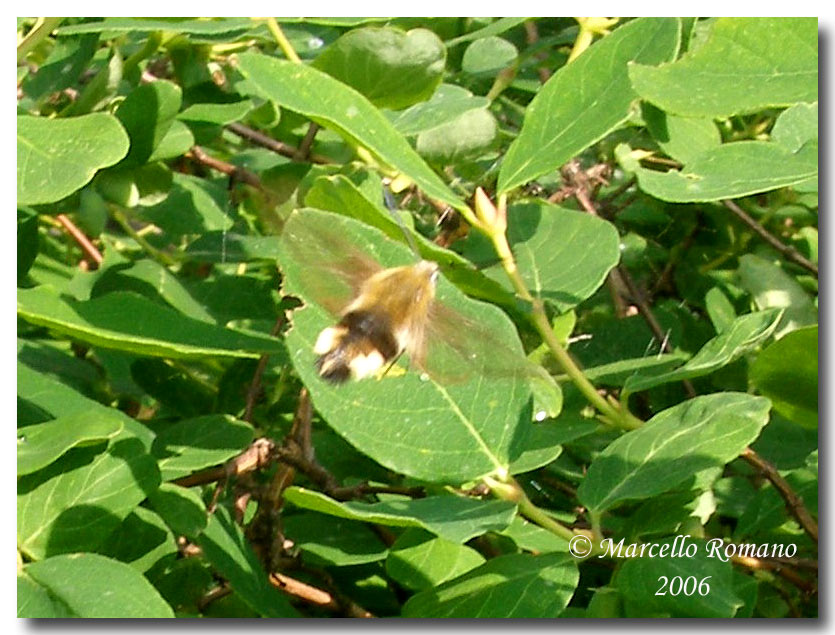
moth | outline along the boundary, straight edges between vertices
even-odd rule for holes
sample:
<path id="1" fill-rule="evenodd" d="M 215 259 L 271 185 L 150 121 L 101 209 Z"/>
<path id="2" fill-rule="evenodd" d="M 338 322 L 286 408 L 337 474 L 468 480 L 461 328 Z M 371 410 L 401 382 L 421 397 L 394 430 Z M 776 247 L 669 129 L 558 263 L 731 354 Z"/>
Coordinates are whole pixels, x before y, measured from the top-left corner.
<path id="1" fill-rule="evenodd" d="M 386 268 L 380 260 L 408 260 L 401 245 L 381 236 L 370 242 L 365 237 L 379 231 L 338 215 L 303 209 L 292 213 L 282 233 L 282 244 L 294 264 L 292 269 L 293 285 L 303 300 L 311 301 L 323 308 L 333 317 L 333 323 L 321 329 L 312 345 L 317 371 L 323 379 L 334 384 L 390 375 L 389 371 L 404 355 L 408 358 L 405 365 L 440 383 L 457 383 L 486 374 L 498 376 L 539 373 L 544 372 L 525 358 L 514 327 L 497 308 L 472 301 L 464 313 L 437 296 L 441 278 L 439 264 L 426 260 Z"/>

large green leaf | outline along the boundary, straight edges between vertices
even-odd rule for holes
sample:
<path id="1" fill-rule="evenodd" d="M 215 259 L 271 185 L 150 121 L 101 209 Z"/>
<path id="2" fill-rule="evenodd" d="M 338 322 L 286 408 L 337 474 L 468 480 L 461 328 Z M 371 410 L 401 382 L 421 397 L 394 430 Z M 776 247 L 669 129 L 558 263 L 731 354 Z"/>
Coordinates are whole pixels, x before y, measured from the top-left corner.
<path id="1" fill-rule="evenodd" d="M 79 553 L 52 557 L 42 561 L 29 563 L 23 569 L 22 575 L 35 583 L 18 595 L 18 617 L 143 618 L 174 618 L 174 612 L 145 577 L 128 565 L 94 553 Z M 42 602 L 34 601 L 37 593 Z"/>
<path id="2" fill-rule="evenodd" d="M 247 357 L 256 358 L 263 353 L 282 353 L 284 346 L 280 340 L 254 332 L 243 332 L 225 328 L 185 316 L 131 292 L 114 292 L 86 302 L 77 302 L 63 299 L 52 290 L 42 286 L 18 291 L 18 314 L 31 323 L 41 325 L 68 336 L 104 348 L 113 348 L 139 354 L 179 358 L 205 356 Z"/>
<path id="3" fill-rule="evenodd" d="M 452 542 L 418 529 L 409 529 L 399 536 L 390 549 L 385 564 L 387 574 L 404 587 L 414 590 L 421 590 L 435 587 L 446 581 L 459 576 L 483 564 L 485 560 L 482 555 L 470 547 Z"/>
<path id="4" fill-rule="evenodd" d="M 567 311 L 592 295 L 602 284 L 611 268 L 620 260 L 619 238 L 617 230 L 608 222 L 593 216 L 542 202 L 512 204 L 508 210 L 508 238 L 516 258 L 519 271 L 533 295 L 551 304 L 560 312 Z M 486 240 L 480 236 L 472 236 L 469 250 L 465 252 L 476 262 L 482 261 Z M 501 266 L 496 264 L 484 272 L 510 290 L 511 286 Z M 493 251 L 488 249 L 485 261 L 496 260 Z"/>
<path id="5" fill-rule="evenodd" d="M 84 445 L 111 438 L 120 432 L 124 425 L 121 417 L 115 414 L 106 417 L 96 413 L 84 412 L 61 417 L 47 422 L 18 428 L 17 445 L 17 475 L 28 474 L 44 467 L 75 446 Z"/>
<path id="6" fill-rule="evenodd" d="M 345 217 L 307 209 L 292 213 L 281 237 L 283 255 L 280 261 L 287 291 L 302 298 L 307 306 L 293 313 L 293 326 L 287 337 L 291 358 L 299 375 L 309 389 L 317 409 L 330 426 L 362 452 L 395 471 L 431 481 L 465 481 L 492 473 L 503 473 L 520 450 L 531 418 L 530 363 L 525 360 L 515 329 L 506 316 L 495 307 L 470 300 L 443 278 L 438 280 L 435 317 L 429 324 L 427 363 L 435 371 L 429 374 L 395 369 L 379 380 L 372 379 L 335 386 L 321 379 L 316 370 L 313 346 L 319 333 L 338 319 L 334 312 L 352 300 L 351 276 L 370 274 L 373 267 L 413 264 L 413 256 L 404 247 L 385 238 L 379 231 Z"/>
<path id="7" fill-rule="evenodd" d="M 818 424 L 818 325 L 796 329 L 762 351 L 750 369 L 750 379 L 760 392 L 771 400 L 775 410 L 791 420 L 811 428 L 816 428 Z"/>
<path id="8" fill-rule="evenodd" d="M 377 534 L 368 525 L 340 518 L 329 518 L 313 513 L 286 515 L 282 518 L 284 535 L 299 549 L 305 554 L 305 561 L 312 564 L 341 567 L 378 562 L 386 558 L 388 549 Z"/>
<path id="9" fill-rule="evenodd" d="M 220 36 L 233 38 L 253 28 L 255 25 L 250 18 L 237 17 L 231 18 L 194 19 L 182 18 L 144 18 L 110 17 L 105 19 L 60 27 L 58 31 L 58 35 L 67 35 L 85 33 L 114 32 L 118 33 L 123 32 L 139 33 L 154 31 L 168 31 L 185 34 L 208 36 Z"/>
<path id="10" fill-rule="evenodd" d="M 157 435 L 151 451 L 158 460 L 163 480 L 172 480 L 212 466 L 219 465 L 244 450 L 252 440 L 253 432 L 251 425 L 227 415 L 209 415 L 180 421 L 164 429 Z"/>
<path id="11" fill-rule="evenodd" d="M 474 96 L 471 92 L 459 86 L 452 84 L 441 84 L 429 100 L 414 105 L 409 108 L 396 113 L 386 113 L 396 129 L 403 135 L 414 135 L 437 127 L 450 122 L 467 111 L 486 108 L 490 103 L 486 98 Z"/>
<path id="12" fill-rule="evenodd" d="M 536 556 L 525 554 L 510 554 L 497 557 L 477 568 L 436 588 L 423 591 L 410 598 L 403 609 L 403 617 L 508 618 L 558 617 L 570 600 L 576 587 L 579 575 L 573 558 L 566 554 L 551 554 Z"/>
<path id="13" fill-rule="evenodd" d="M 740 454 L 745 447 L 754 440 L 768 420 L 770 402 L 766 399 L 745 394 L 728 392 L 697 397 L 662 411 L 636 430 L 630 431 L 612 443 L 593 460 L 578 490 L 578 498 L 590 509 L 598 512 L 608 510 L 622 500 L 647 498 L 669 490 L 704 469 L 725 464 Z"/>
<path id="14" fill-rule="evenodd" d="M 624 386 L 624 395 L 643 390 L 666 383 L 703 376 L 725 366 L 760 344 L 774 332 L 782 316 L 782 311 L 777 308 L 743 315 L 735 320 L 730 327 L 709 341 L 688 361 L 677 369 L 659 374 L 651 374 L 639 373 L 628 378 Z"/>
<path id="15" fill-rule="evenodd" d="M 130 139 L 130 149 L 127 155 L 119 164 L 120 168 L 141 166 L 146 162 L 168 132 L 181 105 L 182 91 L 178 85 L 165 80 L 160 80 L 141 85 L 130 92 L 121 104 L 115 114 L 126 130 Z"/>
<path id="16" fill-rule="evenodd" d="M 300 507 L 339 517 L 391 526 L 420 527 L 452 542 L 462 543 L 487 531 L 500 531 L 509 525 L 515 513 L 515 504 L 496 500 L 486 502 L 458 496 L 436 496 L 420 499 L 388 500 L 375 503 L 350 502 L 340 502 L 314 491 L 298 487 L 292 487 L 285 490 L 284 496 L 286 500 Z"/>
<path id="17" fill-rule="evenodd" d="M 681 541 L 676 546 L 676 554 L 665 557 L 629 558 L 620 569 L 615 579 L 617 588 L 627 601 L 634 603 L 641 617 L 653 613 L 675 617 L 733 617 L 743 602 L 736 594 L 732 577 L 733 571 L 731 564 L 716 556 L 717 550 L 710 551 L 708 542 L 693 539 Z M 685 581 L 688 585 L 687 592 L 678 589 L 675 578 Z M 658 545 L 668 544 L 671 540 L 661 540 Z M 695 592 L 689 592 L 695 578 Z M 689 548 L 689 555 L 678 555 L 680 549 L 682 554 Z M 702 580 L 704 584 L 700 591 L 698 584 Z M 721 548 L 717 551 L 724 557 L 724 552 Z"/>
<path id="18" fill-rule="evenodd" d="M 657 67 L 647 66 L 640 60 L 629 68 L 629 77 L 635 90 L 644 98 L 669 112 L 690 116 L 725 117 L 736 114 L 753 112 L 770 107 L 788 106 L 800 101 L 817 102 L 818 70 L 818 26 L 816 18 L 781 18 L 720 18 L 715 21 L 705 44 L 675 62 Z"/>
<path id="19" fill-rule="evenodd" d="M 778 143 L 763 141 L 740 141 L 724 144 L 699 154 L 680 170 L 661 172 L 640 167 L 636 164 L 623 164 L 628 169 L 635 172 L 641 189 L 652 196 L 670 202 L 699 202 L 741 197 L 756 193 L 799 184 L 816 178 L 818 171 L 818 147 L 816 142 L 809 142 L 796 152 L 791 152 Z"/>
<path id="20" fill-rule="evenodd" d="M 745 254 L 739 260 L 738 274 L 740 286 L 751 294 L 755 304 L 759 309 L 783 308 L 783 316 L 775 334 L 778 339 L 792 330 L 817 323 L 818 313 L 811 296 L 798 282 L 794 277 L 772 262 L 754 254 Z"/>
<path id="21" fill-rule="evenodd" d="M 655 64 L 672 59 L 679 45 L 679 21 L 675 18 L 639 18 L 618 28 L 610 35 L 597 42 L 575 60 L 555 73 L 542 88 L 527 107 L 521 132 L 504 157 L 497 186 L 498 192 L 506 192 L 557 168 L 627 120 L 631 103 L 637 96 L 631 87 L 627 74 L 628 62 Z"/>
<path id="22" fill-rule="evenodd" d="M 407 32 L 391 27 L 365 27 L 349 31 L 327 47 L 315 60 L 314 66 L 360 92 L 378 107 L 398 110 L 428 99 L 440 82 L 444 71 L 446 51 L 442 41 L 430 30 L 419 28 Z"/>
<path id="23" fill-rule="evenodd" d="M 19 205 L 51 203 L 62 199 L 82 187 L 92 179 L 97 170 L 115 164 L 127 154 L 129 146 L 128 135 L 114 116 L 102 113 L 96 113 L 79 117 L 63 119 L 52 119 L 41 117 L 17 116 L 17 201 Z"/>
<path id="24" fill-rule="evenodd" d="M 72 449 L 43 469 L 18 479 L 18 498 L 17 509 L 19 549 L 32 558 L 41 558 L 56 554 L 95 549 L 147 495 L 159 485 L 160 477 L 156 462 L 147 452 L 138 439 L 124 433 L 108 443 L 106 450 L 102 445 Z"/>
<path id="25" fill-rule="evenodd" d="M 228 511 L 222 507 L 218 507 L 214 514 L 209 517 L 208 525 L 197 541 L 207 559 L 222 577 L 226 579 L 230 585 L 247 605 L 264 617 L 294 617 L 298 615 L 281 592 L 271 585 L 259 561 L 246 539 L 241 528 L 237 526 Z"/>
<path id="26" fill-rule="evenodd" d="M 498 134 L 498 125 L 494 116 L 487 108 L 469 110 L 450 121 L 418 134 L 416 148 L 420 155 L 432 162 L 441 164 L 462 162 L 469 159 L 475 159 L 491 149 Z"/>
<path id="27" fill-rule="evenodd" d="M 248 53 L 239 57 L 240 69 L 248 79 L 248 85 L 261 96 L 274 101 L 281 106 L 300 113 L 346 136 L 351 140 L 365 147 L 378 157 L 410 178 L 429 196 L 447 203 L 458 209 L 463 209 L 465 204 L 426 164 L 389 122 L 364 96 L 328 75 L 308 66 L 287 62 L 264 55 Z"/>

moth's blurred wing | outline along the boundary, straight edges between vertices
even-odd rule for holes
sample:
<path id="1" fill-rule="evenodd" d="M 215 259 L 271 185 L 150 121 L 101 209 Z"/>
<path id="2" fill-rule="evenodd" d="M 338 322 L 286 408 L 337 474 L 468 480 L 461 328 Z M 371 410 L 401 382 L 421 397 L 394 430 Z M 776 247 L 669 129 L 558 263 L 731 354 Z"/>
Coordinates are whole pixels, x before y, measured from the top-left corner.
<path id="1" fill-rule="evenodd" d="M 432 308 L 432 312 L 427 329 L 425 355 L 416 362 L 429 376 L 441 383 L 456 383 L 468 381 L 475 375 L 494 378 L 509 378 L 518 377 L 528 379 L 543 378 L 547 375 L 546 371 L 526 358 L 520 342 L 507 338 L 507 334 L 499 334 L 473 318 L 467 316 L 438 301 Z"/>
<path id="2" fill-rule="evenodd" d="M 336 316 L 356 297 L 363 282 L 383 267 L 335 228 L 321 221 L 320 216 L 305 216 L 303 209 L 292 214 L 285 226 L 281 236 L 284 253 L 295 263 L 295 288 L 290 290 L 306 300 L 318 304 Z"/>

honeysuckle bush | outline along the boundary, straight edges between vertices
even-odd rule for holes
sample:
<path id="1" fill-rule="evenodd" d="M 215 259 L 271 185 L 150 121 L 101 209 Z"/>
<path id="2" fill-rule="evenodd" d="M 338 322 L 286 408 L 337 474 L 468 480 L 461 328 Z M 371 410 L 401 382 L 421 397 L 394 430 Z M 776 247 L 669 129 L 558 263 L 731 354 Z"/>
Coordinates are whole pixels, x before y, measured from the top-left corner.
<path id="1" fill-rule="evenodd" d="M 817 20 L 802 18 L 312 18 L 274 19 L 20 18 L 18 22 L 18 378 L 18 615 L 32 617 L 264 617 L 365 615 L 419 617 L 776 617 L 817 615 Z M 416 261 L 410 245 L 441 268 L 436 305 L 458 319 L 452 332 L 429 338 L 427 356 L 441 371 L 427 374 L 404 357 L 381 378 L 333 386 L 317 376 L 313 343 L 349 293 L 352 266 L 366 258 L 386 268 Z"/>

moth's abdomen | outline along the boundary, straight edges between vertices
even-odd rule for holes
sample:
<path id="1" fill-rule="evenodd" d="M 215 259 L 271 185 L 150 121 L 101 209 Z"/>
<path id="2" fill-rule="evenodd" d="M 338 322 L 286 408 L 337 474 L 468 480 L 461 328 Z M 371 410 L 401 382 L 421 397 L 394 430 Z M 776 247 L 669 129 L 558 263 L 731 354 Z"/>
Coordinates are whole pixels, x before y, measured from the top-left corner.
<path id="1" fill-rule="evenodd" d="M 389 319 L 383 312 L 362 309 L 351 311 L 345 314 L 337 325 L 324 329 L 320 334 L 314 346 L 314 352 L 319 356 L 316 363 L 317 368 L 322 378 L 335 383 L 340 383 L 352 378 L 357 380 L 373 375 L 398 356 L 402 352 Z"/>

